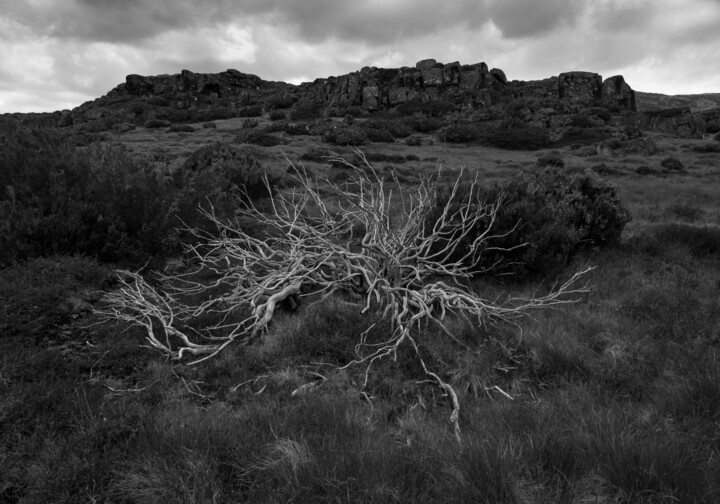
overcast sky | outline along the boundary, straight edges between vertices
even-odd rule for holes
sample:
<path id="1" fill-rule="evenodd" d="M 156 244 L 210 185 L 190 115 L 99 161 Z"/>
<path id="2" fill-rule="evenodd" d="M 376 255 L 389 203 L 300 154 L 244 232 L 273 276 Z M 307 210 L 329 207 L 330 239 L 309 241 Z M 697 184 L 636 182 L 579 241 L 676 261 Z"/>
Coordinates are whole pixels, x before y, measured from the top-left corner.
<path id="1" fill-rule="evenodd" d="M 50 111 L 74 107 L 105 94 L 132 73 L 145 75 L 179 73 L 183 68 L 198 72 L 217 72 L 232 68 L 267 79 L 297 83 L 359 70 L 363 66 L 393 67 L 412 66 L 420 59 L 434 58 L 443 63 L 458 61 L 466 65 L 483 61 L 490 67 L 503 68 L 509 79 L 536 80 L 572 70 L 594 71 L 606 77 L 622 73 L 633 89 L 670 94 L 720 92 L 720 0 L 0 0 L 0 112 Z"/>

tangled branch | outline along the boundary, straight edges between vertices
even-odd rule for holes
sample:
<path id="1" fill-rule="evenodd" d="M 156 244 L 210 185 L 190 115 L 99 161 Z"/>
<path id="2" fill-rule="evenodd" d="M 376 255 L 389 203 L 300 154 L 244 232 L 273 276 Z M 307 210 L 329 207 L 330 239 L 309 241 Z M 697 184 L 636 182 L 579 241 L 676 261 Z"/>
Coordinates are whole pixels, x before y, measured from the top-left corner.
<path id="1" fill-rule="evenodd" d="M 433 323 L 452 339 L 458 341 L 444 323 L 449 316 L 475 320 L 480 324 L 501 320 L 511 320 L 533 309 L 571 302 L 588 289 L 580 280 L 589 269 L 577 273 L 546 295 L 527 299 L 511 299 L 502 303 L 484 299 L 463 285 L 462 280 L 471 276 L 481 255 L 494 247 L 494 223 L 502 204 L 502 197 L 490 203 L 482 200 L 477 179 L 465 183 L 461 176 L 453 183 L 445 207 L 436 208 L 438 186 L 436 179 L 424 178 L 415 192 L 409 194 L 400 187 L 396 194 L 364 159 L 360 168 L 340 159 L 355 175 L 354 185 L 327 184 L 333 197 L 322 198 L 318 189 L 302 170 L 295 169 L 298 188 L 271 198 L 271 212 L 263 213 L 251 203 L 239 203 L 238 219 L 252 219 L 266 230 L 263 238 L 251 236 L 237 222 L 220 220 L 211 209 L 201 210 L 217 229 L 216 235 L 191 229 L 197 243 L 187 248 L 197 265 L 193 272 L 162 277 L 162 293 L 147 283 L 138 273 L 120 271 L 120 289 L 108 295 L 102 313 L 109 319 L 119 320 L 144 327 L 148 345 L 179 361 L 189 354 L 196 357 L 192 364 L 211 358 L 231 343 L 248 344 L 261 336 L 271 322 L 278 302 L 301 297 L 323 298 L 342 291 L 364 313 L 375 309 L 392 322 L 392 334 L 381 344 L 366 342 L 366 332 L 358 336 L 357 357 L 346 365 L 366 365 L 366 375 L 377 358 L 396 357 L 399 346 L 410 344 L 425 371 L 450 397 L 453 410 L 450 419 L 459 438 L 459 402 L 454 389 L 422 360 L 417 330 L 421 323 Z M 195 330 L 191 323 L 206 314 L 216 314 L 221 321 Z M 181 301 L 194 296 L 207 299 L 191 306 Z M 211 282 L 195 280 L 199 272 L 215 276 Z M 458 196 L 461 184 L 470 184 L 463 197 Z"/>

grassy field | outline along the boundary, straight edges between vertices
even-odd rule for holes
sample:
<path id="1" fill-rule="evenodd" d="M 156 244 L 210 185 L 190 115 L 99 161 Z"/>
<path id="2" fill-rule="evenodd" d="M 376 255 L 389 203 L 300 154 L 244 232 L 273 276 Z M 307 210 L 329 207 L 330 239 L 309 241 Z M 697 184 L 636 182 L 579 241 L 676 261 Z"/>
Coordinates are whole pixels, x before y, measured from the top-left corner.
<path id="1" fill-rule="evenodd" d="M 351 360 L 359 334 L 375 323 L 371 335 L 391 331 L 386 321 L 334 300 L 279 315 L 258 345 L 230 348 L 197 367 L 171 363 L 144 347 L 141 329 L 117 324 L 98 325 L 91 308 L 115 285 L 109 267 L 81 257 L 51 255 L 0 272 L 0 502 L 76 502 L 167 503 L 296 502 L 681 503 L 720 502 L 720 154 L 695 150 L 708 141 L 653 136 L 662 152 L 651 156 L 579 156 L 569 147 L 556 150 L 568 171 L 594 170 L 616 185 L 633 218 L 616 248 L 583 253 L 566 268 L 564 276 L 591 264 L 592 293 L 580 303 L 534 313 L 519 324 L 476 327 L 457 321 L 452 328 L 464 346 L 455 346 L 429 328 L 419 335 L 428 350 L 426 361 L 440 365 L 461 399 L 462 441 L 457 441 L 447 420 L 452 406 L 408 354 L 376 362 L 364 388 L 364 368 L 337 369 Z M 450 145 L 434 140 L 434 145 L 370 144 L 362 149 L 369 155 L 395 156 L 373 164 L 381 171 L 393 168 L 408 187 L 440 167 L 452 175 L 463 169 L 489 183 L 533 167 L 544 151 L 515 152 L 474 145 Z M 236 141 L 243 120 L 231 119 L 189 134 L 140 128 L 112 138 L 137 154 L 177 167 L 195 149 L 214 140 Z M 320 149 L 346 156 L 349 150 L 320 144 L 312 136 L 282 136 L 284 144 L 255 150 L 280 172 L 292 162 L 330 180 L 342 172 L 316 156 L 304 162 L 302 156 Z M 471 287 L 485 296 L 534 293 L 554 281 L 550 278 L 522 284 L 494 279 L 476 279 Z M 672 155 L 683 169 L 665 170 L 661 162 Z"/>

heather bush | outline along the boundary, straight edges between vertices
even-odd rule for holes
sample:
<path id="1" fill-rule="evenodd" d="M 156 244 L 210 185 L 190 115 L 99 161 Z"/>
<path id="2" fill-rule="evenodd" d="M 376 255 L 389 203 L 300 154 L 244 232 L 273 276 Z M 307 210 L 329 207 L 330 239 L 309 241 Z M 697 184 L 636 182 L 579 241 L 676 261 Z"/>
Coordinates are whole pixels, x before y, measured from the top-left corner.
<path id="1" fill-rule="evenodd" d="M 171 125 L 171 122 L 167 120 L 161 119 L 150 119 L 144 123 L 144 128 L 154 129 L 168 127 Z"/>
<path id="2" fill-rule="evenodd" d="M 275 121 L 284 120 L 287 118 L 287 114 L 283 111 L 279 110 L 274 110 L 269 113 L 269 118 L 271 121 Z"/>
<path id="3" fill-rule="evenodd" d="M 7 172 L 6 195 L 0 202 L 0 263 L 4 265 L 30 257 L 58 253 L 80 253 L 97 257 L 105 261 L 143 262 L 152 256 L 167 254 L 175 248 L 173 228 L 180 223 L 174 219 L 172 203 L 174 198 L 173 190 L 162 175 L 149 164 L 133 159 L 122 146 L 96 144 L 70 152 L 59 146 L 41 150 L 36 156 L 28 146 L 21 146 L 15 153 L 25 156 L 24 173 Z"/>
<path id="4" fill-rule="evenodd" d="M 422 138 L 419 136 L 411 136 L 405 139 L 405 143 L 409 146 L 422 146 Z"/>
<path id="5" fill-rule="evenodd" d="M 293 106 L 297 100 L 296 95 L 286 94 L 271 97 L 268 101 L 268 108 L 273 109 L 287 109 Z"/>
<path id="6" fill-rule="evenodd" d="M 262 116 L 263 111 L 261 105 L 252 105 L 250 106 L 241 108 L 237 110 L 236 117 L 258 117 Z"/>
<path id="7" fill-rule="evenodd" d="M 560 155 L 556 152 L 552 152 L 539 157 L 537 161 L 537 166 L 541 168 L 549 167 L 552 168 L 561 168 L 565 165 L 564 161 Z"/>
<path id="8" fill-rule="evenodd" d="M 356 126 L 332 125 L 334 126 L 326 131 L 323 137 L 326 142 L 337 145 L 350 146 L 357 146 L 365 144 L 368 138 L 366 131 Z"/>
<path id="9" fill-rule="evenodd" d="M 683 171 L 684 167 L 683 163 L 675 157 L 670 156 L 665 158 L 660 162 L 661 166 L 667 170 L 672 171 Z"/>
<path id="10" fill-rule="evenodd" d="M 583 128 L 589 128 L 595 126 L 595 124 L 589 116 L 585 114 L 576 114 L 571 117 L 570 126 L 574 127 Z"/>
<path id="11" fill-rule="evenodd" d="M 427 132 L 436 131 L 442 127 L 444 123 L 441 118 L 429 117 L 419 113 L 405 118 L 405 122 L 413 131 L 420 132 Z"/>
<path id="12" fill-rule="evenodd" d="M 405 138 L 412 134 L 412 129 L 404 123 L 397 120 L 387 119 L 370 119 L 363 122 L 359 122 L 356 124 L 366 132 L 369 140 L 379 142 L 392 142 L 396 138 Z"/>
<path id="13" fill-rule="evenodd" d="M 242 125 L 243 128 L 254 128 L 258 126 L 259 125 L 259 121 L 257 119 L 253 118 L 247 118 L 243 120 Z"/>
<path id="14" fill-rule="evenodd" d="M 237 203 L 237 199 L 255 200 L 271 196 L 264 180 L 267 175 L 271 190 L 279 179 L 279 175 L 267 170 L 252 149 L 241 149 L 227 143 L 217 142 L 198 149 L 186 161 L 182 169 L 175 173 L 174 183 L 179 190 L 178 205 L 181 217 L 191 219 L 199 205 L 212 204 L 220 214 L 232 215 L 232 209 Z"/>
<path id="15" fill-rule="evenodd" d="M 319 118 L 323 116 L 324 106 L 323 102 L 301 102 L 296 104 L 292 111 L 290 113 L 290 118 L 293 120 L 309 120 Z"/>
<path id="16" fill-rule="evenodd" d="M 523 128 L 502 128 L 492 131 L 488 137 L 489 143 L 496 147 L 512 150 L 536 150 L 548 147 L 551 143 L 548 131 L 544 128 L 532 127 L 525 127 Z"/>
<path id="17" fill-rule="evenodd" d="M 169 131 L 172 132 L 184 132 L 191 133 L 195 131 L 195 129 L 193 126 L 185 124 L 174 124 L 170 126 Z"/>
<path id="18" fill-rule="evenodd" d="M 454 123 L 440 129 L 437 133 L 437 138 L 441 141 L 453 143 L 464 143 L 479 139 L 482 135 L 482 131 L 477 124 Z"/>
<path id="19" fill-rule="evenodd" d="M 630 219 L 630 213 L 618 197 L 616 189 L 589 170 L 583 173 L 570 175 L 554 169 L 546 169 L 540 172 L 526 173 L 516 176 L 504 185 L 488 188 L 480 195 L 482 199 L 491 201 L 501 197 L 503 202 L 492 229 L 492 234 L 501 236 L 491 241 L 488 249 L 475 266 L 478 271 L 499 264 L 494 272 L 504 274 L 511 273 L 520 278 L 553 275 L 566 265 L 575 254 L 582 250 L 595 247 L 604 247 L 617 243 L 625 226 Z M 468 245 L 478 234 L 484 232 L 489 222 L 485 222 L 465 239 Z M 447 201 L 447 194 L 441 193 L 438 198 L 438 209 Z M 436 218 L 432 213 L 427 220 L 428 224 L 433 223 Z M 464 248 L 461 244 L 456 255 L 460 257 Z M 464 198 L 478 196 L 465 194 Z"/>

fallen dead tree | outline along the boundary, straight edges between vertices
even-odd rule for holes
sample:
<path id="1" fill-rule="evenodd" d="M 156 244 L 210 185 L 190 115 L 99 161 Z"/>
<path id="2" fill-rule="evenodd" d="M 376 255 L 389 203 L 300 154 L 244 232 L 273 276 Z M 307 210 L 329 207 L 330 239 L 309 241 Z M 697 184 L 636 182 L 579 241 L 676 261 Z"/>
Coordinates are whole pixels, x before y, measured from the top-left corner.
<path id="1" fill-rule="evenodd" d="M 197 242 L 187 248 L 197 264 L 195 272 L 164 276 L 161 290 L 149 285 L 138 273 L 119 271 L 120 288 L 108 295 L 100 312 L 106 318 L 143 326 L 149 346 L 178 361 L 192 355 L 191 365 L 211 358 L 231 344 L 248 344 L 260 337 L 272 320 L 278 303 L 292 297 L 313 297 L 318 300 L 340 292 L 362 312 L 375 311 L 391 321 L 392 332 L 385 342 L 368 344 L 365 333 L 359 334 L 356 355 L 346 366 L 366 365 L 366 377 L 376 359 L 396 356 L 400 345 L 411 345 L 425 372 L 448 394 L 453 406 L 451 420 L 459 437 L 458 415 L 460 407 L 455 390 L 442 378 L 440 370 L 430 370 L 420 356 L 419 324 L 435 324 L 447 337 L 458 341 L 446 324 L 449 316 L 473 319 L 482 324 L 500 320 L 512 320 L 538 308 L 572 302 L 588 289 L 579 279 L 589 270 L 578 272 L 545 296 L 500 302 L 484 299 L 463 285 L 462 280 L 471 276 L 478 257 L 493 247 L 493 225 L 503 201 L 482 202 L 477 180 L 456 179 L 444 208 L 436 208 L 437 182 L 426 178 L 410 195 L 399 186 L 394 196 L 389 184 L 377 175 L 367 163 L 359 167 L 346 163 L 356 176 L 352 185 L 326 184 L 333 197 L 325 199 L 304 172 L 296 169 L 297 189 L 273 197 L 271 211 L 264 214 L 250 203 L 239 203 L 238 217 L 255 220 L 268 234 L 262 239 L 248 235 L 237 222 L 225 222 L 215 216 L 212 209 L 202 211 L 218 230 L 214 235 L 192 229 Z M 197 329 L 192 322 L 213 313 L 220 321 Z M 212 272 L 212 281 L 196 281 L 197 272 Z M 462 182 L 471 186 L 461 199 L 457 193 Z M 183 301 L 191 297 L 205 299 L 194 304 Z"/>

